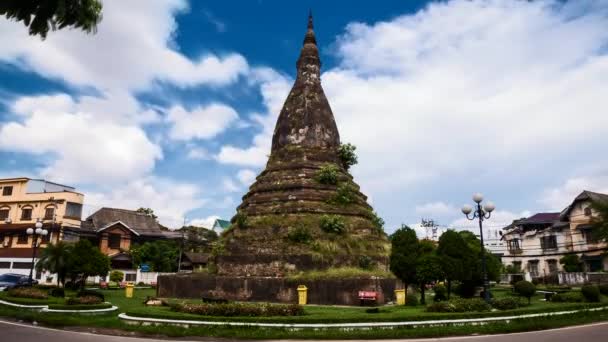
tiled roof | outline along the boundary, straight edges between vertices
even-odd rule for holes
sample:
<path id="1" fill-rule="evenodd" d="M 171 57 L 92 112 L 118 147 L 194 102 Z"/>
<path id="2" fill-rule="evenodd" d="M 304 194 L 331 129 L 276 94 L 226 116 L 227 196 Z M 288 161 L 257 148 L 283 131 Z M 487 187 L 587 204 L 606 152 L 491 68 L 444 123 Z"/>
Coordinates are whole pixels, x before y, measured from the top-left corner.
<path id="1" fill-rule="evenodd" d="M 84 221 L 83 221 L 80 229 L 96 231 L 105 227 L 110 224 L 121 222 L 140 235 L 147 236 L 165 236 L 158 223 L 154 218 L 146 214 L 130 210 L 104 207 L 91 215 Z"/>
<path id="2" fill-rule="evenodd" d="M 553 222 L 558 220 L 560 216 L 560 212 L 552 212 L 550 213 L 538 213 L 525 219 L 519 221 L 518 224 L 522 225 L 529 224 L 534 224 L 553 223 Z"/>
<path id="3" fill-rule="evenodd" d="M 188 252 L 184 252 L 184 254 L 190 262 L 194 264 L 198 264 L 207 263 L 209 258 L 209 254 L 203 253 Z"/>
<path id="4" fill-rule="evenodd" d="M 576 203 L 581 201 L 590 200 L 595 202 L 608 203 L 608 195 L 585 190 L 574 199 L 572 203 L 563 210 L 560 215 L 560 219 L 567 220 L 570 212 Z"/>
<path id="5" fill-rule="evenodd" d="M 225 220 L 221 219 L 217 219 L 216 222 L 222 229 L 227 229 L 231 225 L 230 221 Z"/>

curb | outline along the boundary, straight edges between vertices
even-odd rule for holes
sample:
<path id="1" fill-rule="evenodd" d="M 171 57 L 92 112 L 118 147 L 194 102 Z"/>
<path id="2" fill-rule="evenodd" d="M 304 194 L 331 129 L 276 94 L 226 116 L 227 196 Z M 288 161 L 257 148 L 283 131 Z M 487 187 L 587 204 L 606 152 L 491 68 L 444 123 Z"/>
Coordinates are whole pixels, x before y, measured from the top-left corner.
<path id="1" fill-rule="evenodd" d="M 116 306 L 111 306 L 113 307 L 103 309 L 83 310 L 69 310 L 51 309 L 47 308 L 49 307 L 44 308 L 41 310 L 42 312 L 55 313 L 73 313 L 86 314 L 91 313 L 89 314 L 105 313 L 115 311 L 119 308 Z"/>
<path id="2" fill-rule="evenodd" d="M 470 319 L 458 319 L 415 321 L 389 322 L 336 323 L 268 323 L 246 322 L 214 321 L 181 320 L 165 319 L 161 319 L 130 316 L 123 312 L 117 316 L 128 324 L 155 325 L 174 325 L 186 327 L 193 326 L 245 326 L 275 328 L 286 328 L 299 329 L 312 328 L 316 329 L 323 328 L 337 328 L 358 329 L 381 328 L 390 328 L 408 326 L 412 327 L 449 325 L 453 324 L 458 325 L 482 325 L 490 322 L 503 321 L 508 323 L 512 320 L 521 319 L 564 315 L 582 312 L 589 312 L 606 310 L 608 307 L 601 307 L 597 308 L 543 313 L 529 314 L 514 316 L 505 316 Z"/>
<path id="3" fill-rule="evenodd" d="M 22 308 L 38 310 L 44 309 L 48 307 L 48 305 L 26 305 L 9 302 L 8 301 L 0 300 L 0 304 L 10 306 Z"/>

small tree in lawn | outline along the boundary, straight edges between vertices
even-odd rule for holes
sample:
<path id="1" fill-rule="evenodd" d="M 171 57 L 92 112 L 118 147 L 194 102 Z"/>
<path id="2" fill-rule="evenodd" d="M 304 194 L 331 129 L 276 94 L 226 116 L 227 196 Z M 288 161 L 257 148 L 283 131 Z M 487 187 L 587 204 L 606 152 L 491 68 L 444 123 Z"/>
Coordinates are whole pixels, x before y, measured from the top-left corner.
<path id="1" fill-rule="evenodd" d="M 530 282 L 523 280 L 518 282 L 514 285 L 515 292 L 521 296 L 525 297 L 528 299 L 528 303 L 529 305 L 531 301 L 531 297 L 535 294 L 536 290 L 536 289 L 535 285 Z"/>
<path id="2" fill-rule="evenodd" d="M 416 263 L 418 255 L 419 243 L 418 239 L 414 230 L 403 224 L 402 227 L 394 232 L 390 237 L 392 247 L 390 257 L 390 270 L 395 276 L 404 282 L 406 290 L 409 284 L 417 283 L 416 272 Z"/>
<path id="3" fill-rule="evenodd" d="M 61 241 L 55 244 L 50 244 L 42 250 L 39 260 L 36 264 L 36 269 L 40 272 L 45 269 L 51 273 L 57 274 L 57 281 L 60 286 L 64 286 L 66 277 L 69 272 L 69 260 L 71 251 L 73 246 Z"/>
<path id="4" fill-rule="evenodd" d="M 121 283 L 124 278 L 124 273 L 120 271 L 116 270 L 115 270 L 110 273 L 110 281 L 116 283 Z"/>
<path id="5" fill-rule="evenodd" d="M 444 276 L 440 258 L 434 254 L 429 254 L 421 255 L 418 259 L 416 265 L 416 279 L 420 289 L 421 297 L 420 303 L 424 305 L 425 303 L 425 295 L 426 285 L 432 282 L 443 278 Z"/>
<path id="6" fill-rule="evenodd" d="M 465 241 L 459 233 L 454 230 L 448 230 L 440 236 L 436 253 L 440 259 L 447 283 L 447 296 L 449 300 L 451 294 L 453 280 L 460 281 L 470 280 L 472 276 L 472 268 L 469 266 L 473 258 L 472 252 Z"/>
<path id="7" fill-rule="evenodd" d="M 100 276 L 105 277 L 108 273 L 110 269 L 110 259 L 104 254 L 88 240 L 79 240 L 71 250 L 68 265 L 69 265 L 68 272 L 72 281 L 79 283 L 81 287 L 85 286 L 86 278 L 94 276 Z"/>

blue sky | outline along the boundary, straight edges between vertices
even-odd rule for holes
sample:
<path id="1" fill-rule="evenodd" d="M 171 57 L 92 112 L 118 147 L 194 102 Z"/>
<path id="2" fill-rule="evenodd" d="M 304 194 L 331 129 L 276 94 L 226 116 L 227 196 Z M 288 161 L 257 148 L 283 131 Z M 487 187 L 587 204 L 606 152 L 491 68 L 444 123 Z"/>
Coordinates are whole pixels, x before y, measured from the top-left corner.
<path id="1" fill-rule="evenodd" d="M 207 225 L 215 217 L 230 218 L 253 179 L 264 166 L 276 117 L 291 85 L 309 8 L 313 11 L 323 66 L 323 83 L 344 141 L 357 144 L 360 162 L 352 172 L 391 232 L 402 223 L 415 224 L 423 217 L 433 218 L 446 227 L 467 228 L 471 224 L 462 219 L 458 208 L 479 190 L 497 204 L 496 218 L 488 225 L 498 226 L 534 212 L 562 209 L 577 193 L 585 189 L 608 193 L 608 163 L 601 157 L 608 146 L 608 97 L 608 1 L 420 1 L 330 2 L 158 0 L 146 1 L 104 2 L 104 17 L 95 36 L 72 30 L 52 32 L 45 41 L 29 36 L 22 24 L 0 20 L 0 159 L 0 176 L 41 177 L 75 186 L 85 194 L 88 213 L 102 206 L 132 208 L 152 206 L 166 225 L 177 226 L 184 222 Z"/>

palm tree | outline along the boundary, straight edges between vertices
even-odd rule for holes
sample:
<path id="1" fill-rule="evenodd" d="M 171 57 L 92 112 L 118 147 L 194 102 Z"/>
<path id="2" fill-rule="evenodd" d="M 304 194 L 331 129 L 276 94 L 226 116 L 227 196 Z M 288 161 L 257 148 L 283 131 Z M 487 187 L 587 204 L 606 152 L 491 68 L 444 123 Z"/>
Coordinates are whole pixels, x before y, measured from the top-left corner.
<path id="1" fill-rule="evenodd" d="M 50 244 L 42 250 L 39 260 L 36 265 L 36 269 L 40 272 L 42 270 L 46 270 L 52 273 L 56 273 L 58 277 L 58 283 L 62 286 L 64 285 L 66 276 L 68 272 L 68 260 L 72 247 L 72 245 L 61 241 L 55 244 Z"/>

